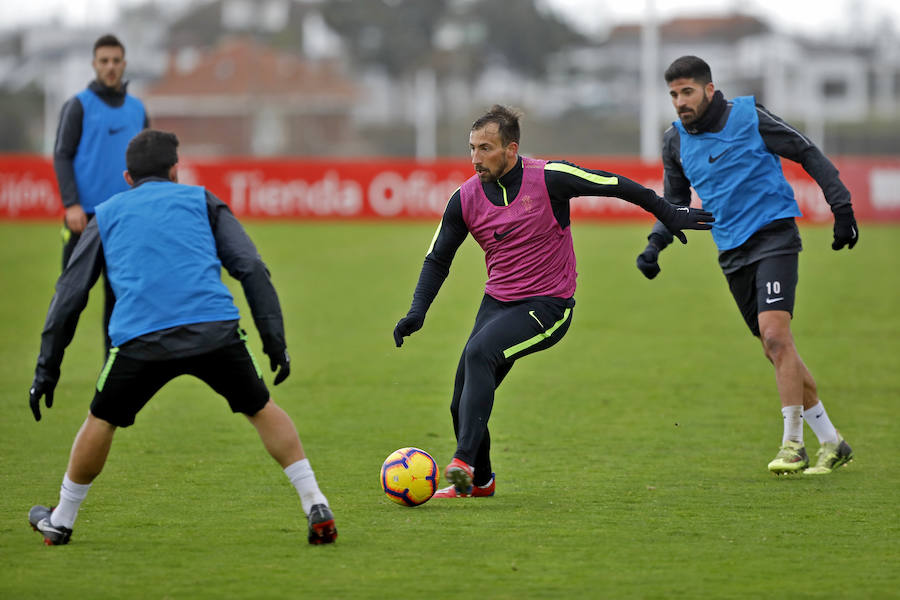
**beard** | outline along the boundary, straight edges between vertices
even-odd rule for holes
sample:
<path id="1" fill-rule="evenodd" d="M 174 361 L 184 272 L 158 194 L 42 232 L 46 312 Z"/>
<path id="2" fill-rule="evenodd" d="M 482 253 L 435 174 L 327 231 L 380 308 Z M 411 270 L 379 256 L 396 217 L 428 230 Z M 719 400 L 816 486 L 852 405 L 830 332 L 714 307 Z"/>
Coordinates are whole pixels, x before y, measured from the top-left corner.
<path id="1" fill-rule="evenodd" d="M 686 125 L 692 123 L 700 118 L 705 113 L 711 102 L 711 100 L 704 95 L 704 96 L 696 110 L 691 109 L 681 112 L 678 116 L 682 123 Z"/>
<path id="2" fill-rule="evenodd" d="M 481 168 L 476 168 L 476 172 L 481 182 L 489 182 L 498 180 L 507 170 L 508 166 L 508 162 L 505 158 L 495 171 L 493 170 L 482 166 Z"/>

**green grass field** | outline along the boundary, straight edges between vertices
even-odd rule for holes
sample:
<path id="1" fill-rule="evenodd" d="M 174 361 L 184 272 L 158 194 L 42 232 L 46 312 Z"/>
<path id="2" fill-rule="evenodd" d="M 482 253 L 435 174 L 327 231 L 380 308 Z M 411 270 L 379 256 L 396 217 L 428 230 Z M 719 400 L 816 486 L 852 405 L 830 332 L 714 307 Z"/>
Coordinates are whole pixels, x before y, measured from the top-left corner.
<path id="1" fill-rule="evenodd" d="M 443 467 L 455 448 L 448 408 L 454 370 L 483 290 L 483 255 L 471 239 L 465 243 L 424 327 L 400 349 L 394 348 L 390 331 L 408 304 L 434 224 L 251 224 L 247 226 L 272 272 L 285 314 L 293 374 L 272 396 L 294 417 L 319 481 L 337 515 L 340 537 L 333 547 L 309 547 L 299 500 L 276 464 L 266 455 L 251 426 L 197 380 L 177 379 L 154 398 L 131 428 L 118 432 L 108 464 L 83 504 L 70 546 L 47 548 L 27 525 L 26 512 L 35 503 L 55 503 L 72 440 L 86 413 L 101 362 L 100 297 L 96 289 L 65 360 L 54 407 L 36 424 L 26 404 L 40 333 L 58 271 L 58 225 L 2 223 L 0 232 L 0 598 L 776 598 L 900 598 L 900 447 L 896 425 L 900 392 L 900 228 L 863 224 L 861 242 L 853 251 L 832 252 L 830 228 L 805 227 L 794 331 L 801 354 L 816 378 L 830 415 L 855 450 L 855 462 L 826 478 L 774 478 L 765 469 L 780 443 L 781 418 L 772 370 L 735 309 L 706 234 L 689 233 L 690 243 L 663 253 L 661 277 L 647 282 L 633 266 L 648 227 L 573 225 L 580 274 L 573 328 L 558 346 L 520 361 L 498 392 L 491 424 L 498 495 L 489 499 L 429 502 L 415 509 L 399 507 L 381 495 L 378 478 L 381 461 L 396 448 L 413 445 L 430 451 Z M 232 285 L 257 351 L 261 348 L 239 287 Z M 807 427 L 807 448 L 813 455 L 818 445 Z"/>

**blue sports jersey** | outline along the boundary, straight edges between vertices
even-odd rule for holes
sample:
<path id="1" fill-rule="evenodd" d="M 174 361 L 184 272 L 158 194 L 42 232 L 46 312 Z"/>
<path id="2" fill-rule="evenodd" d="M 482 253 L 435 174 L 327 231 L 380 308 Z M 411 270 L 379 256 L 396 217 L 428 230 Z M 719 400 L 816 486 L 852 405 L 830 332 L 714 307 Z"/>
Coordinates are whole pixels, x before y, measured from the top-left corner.
<path id="1" fill-rule="evenodd" d="M 130 140 L 143 129 L 146 118 L 144 107 L 139 99 L 126 94 L 124 104 L 118 107 L 109 106 L 90 89 L 85 89 L 77 95 L 83 109 L 82 132 L 73 163 L 79 203 L 87 214 L 94 214 L 96 206 L 115 194 L 127 190 L 128 186 L 123 177 L 126 168 L 125 151 Z"/>
<path id="2" fill-rule="evenodd" d="M 116 195 L 97 207 L 96 217 L 107 268 L 107 276 L 116 298 L 109 326 L 109 334 L 114 347 L 147 333 L 181 325 L 239 319 L 239 313 L 231 294 L 221 279 L 221 266 L 207 211 L 205 188 L 162 181 L 148 181 L 128 191 Z"/>
<path id="3" fill-rule="evenodd" d="M 779 158 L 768 149 L 758 130 L 759 125 L 754 97 L 735 97 L 725 128 L 718 132 L 688 133 L 680 121 L 672 123 L 679 130 L 682 167 L 685 175 L 700 198 L 703 208 L 713 213 L 716 220 L 712 228 L 712 236 L 720 251 L 737 248 L 762 227 L 778 219 L 802 216 L 792 191 L 784 176 Z"/>

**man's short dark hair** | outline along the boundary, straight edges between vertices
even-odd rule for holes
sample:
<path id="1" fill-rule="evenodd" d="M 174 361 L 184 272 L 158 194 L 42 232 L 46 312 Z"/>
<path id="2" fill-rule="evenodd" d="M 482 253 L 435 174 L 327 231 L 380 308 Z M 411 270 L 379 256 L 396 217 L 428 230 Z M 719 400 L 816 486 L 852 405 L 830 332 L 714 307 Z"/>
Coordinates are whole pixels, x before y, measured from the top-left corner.
<path id="1" fill-rule="evenodd" d="M 690 55 L 686 55 L 675 60 L 666 70 L 664 76 L 667 83 L 683 78 L 688 79 L 692 79 L 704 86 L 712 81 L 711 70 L 708 64 L 702 59 L 696 56 Z"/>
<path id="2" fill-rule="evenodd" d="M 520 135 L 519 118 L 521 117 L 521 113 L 511 108 L 497 104 L 495 104 L 483 115 L 474 121 L 470 131 L 481 129 L 490 123 L 497 123 L 501 142 L 503 146 L 507 146 L 511 142 L 519 143 Z"/>
<path id="3" fill-rule="evenodd" d="M 93 53 L 96 54 L 97 49 L 101 47 L 118 47 L 122 49 L 123 57 L 125 53 L 124 46 L 114 34 L 105 34 L 95 41 L 93 49 Z"/>
<path id="4" fill-rule="evenodd" d="M 173 133 L 150 129 L 145 129 L 136 135 L 129 143 L 126 150 L 126 165 L 128 172 L 134 181 L 149 177 L 157 177 L 168 178 L 169 170 L 178 162 L 177 149 L 179 143 L 177 137 Z"/>

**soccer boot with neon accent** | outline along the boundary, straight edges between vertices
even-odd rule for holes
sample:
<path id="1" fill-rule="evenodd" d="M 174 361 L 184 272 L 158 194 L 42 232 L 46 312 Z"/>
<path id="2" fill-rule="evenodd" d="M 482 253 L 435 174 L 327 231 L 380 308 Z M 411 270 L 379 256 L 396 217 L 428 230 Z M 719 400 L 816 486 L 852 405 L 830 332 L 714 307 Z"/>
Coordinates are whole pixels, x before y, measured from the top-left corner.
<path id="1" fill-rule="evenodd" d="M 471 485 L 468 492 L 464 494 L 459 493 L 453 485 L 438 490 L 431 498 L 450 498 L 473 497 L 489 497 L 495 495 L 495 474 L 492 473 L 490 481 L 486 484 L 481 486 Z"/>
<path id="2" fill-rule="evenodd" d="M 31 508 L 29 512 L 29 522 L 32 528 L 43 535 L 44 539 L 44 544 L 49 546 L 68 544 L 71 538 L 72 530 L 64 527 L 51 525 L 51 514 L 54 508 L 40 505 L 36 505 Z"/>
<path id="3" fill-rule="evenodd" d="M 333 514 L 329 507 L 325 504 L 316 504 L 311 507 L 308 517 L 309 528 L 308 537 L 309 544 L 316 545 L 333 543 L 337 537 L 337 531 Z"/>
<path id="4" fill-rule="evenodd" d="M 445 474 L 446 480 L 453 484 L 457 492 L 461 495 L 468 494 L 472 487 L 474 472 L 473 467 L 457 458 L 453 458 L 449 465 L 446 467 Z"/>
<path id="5" fill-rule="evenodd" d="M 809 466 L 809 458 L 802 443 L 788 440 L 784 442 L 776 456 L 768 465 L 768 469 L 773 473 L 777 475 L 784 474 L 793 474 L 801 472 Z"/>
<path id="6" fill-rule="evenodd" d="M 838 432 L 838 441 L 834 443 L 823 443 L 817 452 L 816 457 L 816 465 L 804 471 L 804 475 L 818 475 L 829 474 L 835 469 L 848 463 L 853 460 L 853 451 L 840 434 Z"/>

